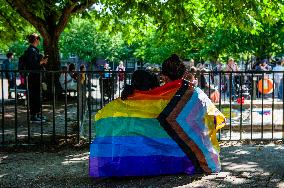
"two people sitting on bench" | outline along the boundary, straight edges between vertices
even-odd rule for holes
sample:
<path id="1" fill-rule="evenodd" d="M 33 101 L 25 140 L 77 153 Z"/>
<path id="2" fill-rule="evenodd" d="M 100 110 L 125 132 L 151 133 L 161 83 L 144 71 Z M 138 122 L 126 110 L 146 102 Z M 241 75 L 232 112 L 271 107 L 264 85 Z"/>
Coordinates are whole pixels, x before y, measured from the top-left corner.
<path id="1" fill-rule="evenodd" d="M 88 78 L 86 74 L 86 66 L 83 64 L 80 65 L 80 73 L 74 72 L 75 70 L 75 66 L 72 62 L 69 66 L 69 70 L 67 72 L 67 66 L 62 67 L 62 71 L 60 77 L 59 76 L 59 81 L 63 90 L 65 90 L 65 84 L 67 88 L 67 91 L 77 91 L 77 87 L 79 90 L 81 87 L 80 85 L 85 86 L 86 86 L 87 82 L 87 78 Z M 93 89 L 97 86 L 92 84 L 91 85 L 91 90 L 95 90 Z M 79 84 L 79 88 L 77 86 L 78 82 Z"/>
<path id="2" fill-rule="evenodd" d="M 71 71 L 69 72 L 67 72 L 67 67 L 68 66 L 63 66 L 62 68 L 62 72 L 59 78 L 59 81 L 63 90 L 65 90 L 65 86 L 67 90 L 77 90 L 77 75 L 75 78 L 75 73 L 71 72 L 75 70 L 75 68 L 74 64 L 70 64 L 69 66 L 69 70 L 68 71 Z"/>

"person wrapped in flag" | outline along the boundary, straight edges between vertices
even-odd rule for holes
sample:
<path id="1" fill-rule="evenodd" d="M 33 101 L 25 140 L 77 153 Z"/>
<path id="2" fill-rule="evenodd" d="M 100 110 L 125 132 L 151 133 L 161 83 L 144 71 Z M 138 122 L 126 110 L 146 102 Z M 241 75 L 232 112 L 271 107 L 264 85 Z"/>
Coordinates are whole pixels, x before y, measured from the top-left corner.
<path id="1" fill-rule="evenodd" d="M 221 167 L 219 155 L 220 148 L 216 136 L 217 131 L 225 125 L 225 117 L 218 110 L 203 91 L 193 85 L 191 79 L 187 80 L 185 76 L 185 67 L 180 59 L 177 55 L 173 55 L 165 60 L 162 65 L 162 77 L 165 83 L 163 86 L 157 87 L 154 85 L 150 87 L 139 88 L 133 84 L 134 89 L 130 92 L 126 92 L 124 99 L 119 98 L 109 103 L 95 115 L 94 121 L 95 137 L 90 146 L 89 173 L 91 177 L 112 177 L 135 176 L 150 176 L 166 174 L 174 174 L 185 173 L 190 175 L 198 173 L 216 173 L 220 171 Z M 135 83 L 135 77 L 133 77 L 132 83 Z"/>

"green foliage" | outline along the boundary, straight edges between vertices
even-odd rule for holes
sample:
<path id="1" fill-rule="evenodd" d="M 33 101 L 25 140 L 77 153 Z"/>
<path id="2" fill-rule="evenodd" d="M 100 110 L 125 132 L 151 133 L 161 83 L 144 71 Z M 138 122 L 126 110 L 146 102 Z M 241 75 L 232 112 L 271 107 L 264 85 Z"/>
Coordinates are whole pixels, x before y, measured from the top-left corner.
<path id="1" fill-rule="evenodd" d="M 61 34 L 64 30 L 71 16 L 79 13 L 83 13 L 82 14 L 96 2 L 96 0 L 67 1 L 65 0 L 52 1 L 48 0 L 45 1 L 41 0 L 4 0 L 0 2 L 1 9 L 5 10 L 6 6 L 8 9 L 7 14 L 2 14 L 2 17 L 5 21 L 5 25 L 11 25 L 9 21 L 12 16 L 11 12 L 15 14 L 15 18 L 19 17 L 23 18 L 33 26 L 41 35 L 44 40 L 44 48 L 45 54 L 49 54 L 49 62 L 47 68 L 50 69 L 59 69 L 59 53 L 58 42 Z M 17 31 L 15 28 L 13 32 L 10 33 L 16 33 Z M 15 23 L 20 23 L 19 21 Z"/>
<path id="2" fill-rule="evenodd" d="M 74 19 L 69 25 L 68 27 L 62 35 L 60 42 L 61 51 L 66 58 L 71 54 L 75 54 L 79 56 L 79 58 L 83 60 L 88 62 L 95 61 L 96 58 L 103 58 L 110 61 L 114 62 L 118 62 L 120 60 L 128 58 L 129 55 L 131 55 L 131 50 L 128 45 L 125 44 L 122 38 L 122 33 L 111 34 L 107 31 L 103 31 L 99 30 L 99 26 L 97 22 L 89 20 Z"/>
<path id="3" fill-rule="evenodd" d="M 103 29 L 112 32 L 122 31 L 123 35 L 123 40 L 137 47 L 133 48 L 136 58 L 152 63 L 160 63 L 172 53 L 176 53 L 184 58 L 207 59 L 214 61 L 221 58 L 225 59 L 229 56 L 239 57 L 243 54 L 251 54 L 269 56 L 280 53 L 283 48 L 283 43 L 281 25 L 283 25 L 283 1 L 265 1 L 261 2 L 257 0 L 246 1 L 240 0 L 230 1 L 232 0 L 194 0 L 188 1 L 184 0 L 150 1 L 131 0 L 123 1 L 111 1 L 101 0 L 98 11 L 92 12 L 92 17 L 99 19 L 102 23 Z M 268 37 L 264 42 L 262 36 Z M 278 27 L 278 29 L 273 28 Z"/>
<path id="4" fill-rule="evenodd" d="M 186 59 L 208 59 L 214 61 L 220 58 L 224 60 L 228 57 L 248 56 L 253 54 L 259 57 L 268 57 L 275 55 L 283 54 L 284 40 L 284 0 L 279 1 L 263 0 L 221 0 L 155 0 L 151 1 L 131 0 L 117 0 L 109 1 L 105 0 L 95 1 L 42 1 L 34 0 L 28 1 L 12 0 L 5 0 L 14 7 L 20 2 L 26 2 L 24 9 L 32 13 L 38 22 L 34 22 L 31 18 L 31 23 L 43 34 L 47 32 L 53 37 L 61 33 L 65 27 L 61 22 L 68 8 L 72 9 L 69 15 L 80 12 L 72 21 L 65 30 L 60 40 L 60 50 L 66 56 L 70 54 L 76 54 L 85 61 L 92 61 L 99 57 L 115 62 L 134 56 L 141 61 L 152 63 L 160 63 L 172 53 L 176 53 Z M 15 32 L 9 27 L 9 23 L 0 16 L 0 23 L 5 23 L 5 30 L 0 25 L 0 38 L 7 36 L 4 41 L 11 41 Z M 0 4 L 0 10 L 7 11 L 9 17 L 13 17 L 15 12 L 4 3 Z M 15 27 L 20 26 L 19 15 L 15 13 Z M 43 31 L 41 26 L 36 24 L 42 22 L 47 25 Z M 28 18 L 21 11 L 17 10 L 22 17 Z M 1 34 L 2 29 L 6 34 Z M 96 6 L 90 6 L 96 2 Z"/>
<path id="5" fill-rule="evenodd" d="M 9 6 L 1 1 L 0 6 L 0 48 L 5 51 L 9 49 L 9 45 L 13 42 L 23 39 L 24 35 L 33 28 L 22 18 L 20 17 L 18 13 Z"/>

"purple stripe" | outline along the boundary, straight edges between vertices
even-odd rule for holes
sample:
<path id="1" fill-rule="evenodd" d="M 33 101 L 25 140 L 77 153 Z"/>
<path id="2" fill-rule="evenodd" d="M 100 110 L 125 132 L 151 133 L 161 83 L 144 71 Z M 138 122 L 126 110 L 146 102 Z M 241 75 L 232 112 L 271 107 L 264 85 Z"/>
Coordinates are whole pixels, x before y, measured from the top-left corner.
<path id="1" fill-rule="evenodd" d="M 168 174 L 176 174 L 185 173 L 191 175 L 195 173 L 194 167 L 190 160 L 186 157 L 177 157 L 157 156 L 137 157 L 133 157 L 130 156 L 126 157 L 90 157 L 89 166 L 89 173 L 91 177 L 111 177 L 134 176 L 150 176 Z"/>
<path id="2" fill-rule="evenodd" d="M 195 141 L 195 143 L 199 144 L 199 146 L 206 158 L 208 165 L 211 169 L 214 172 L 219 171 L 219 164 L 218 155 L 213 146 L 210 140 L 210 135 L 204 134 L 205 133 L 209 133 L 208 127 L 206 126 L 205 122 L 193 120 L 189 117 L 186 117 L 186 122 L 191 125 L 192 131 L 189 132 L 189 133 Z M 192 110 L 194 117 L 198 117 L 196 119 L 203 120 L 206 112 L 200 110 L 199 108 L 203 108 L 202 107 L 201 101 L 198 101 L 198 102 Z"/>
<path id="3" fill-rule="evenodd" d="M 207 126 L 206 126 L 204 121 L 204 117 L 206 114 L 206 108 L 208 104 L 207 102 L 205 106 L 202 102 L 206 101 L 206 98 L 203 99 L 198 96 L 203 94 L 198 94 L 196 90 L 191 99 L 191 101 L 189 101 L 181 112 L 177 119 L 177 120 L 182 127 L 185 131 L 190 137 L 199 147 L 203 153 L 205 157 L 209 167 L 212 171 L 219 171 L 219 165 L 218 154 L 214 153 L 214 151 L 216 152 L 210 140 L 210 139 L 209 135 L 205 134 L 204 133 L 204 132 L 208 133 L 209 132 Z M 184 120 L 184 118 L 186 120 L 186 124 Z M 184 125 L 187 124 L 189 125 Z"/>

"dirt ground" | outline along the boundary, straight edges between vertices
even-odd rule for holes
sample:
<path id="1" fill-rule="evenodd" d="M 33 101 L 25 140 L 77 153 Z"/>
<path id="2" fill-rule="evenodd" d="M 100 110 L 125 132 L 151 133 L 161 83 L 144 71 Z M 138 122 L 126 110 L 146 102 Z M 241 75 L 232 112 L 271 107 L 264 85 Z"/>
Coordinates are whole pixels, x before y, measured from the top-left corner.
<path id="1" fill-rule="evenodd" d="M 196 187 L 284 187 L 284 146 L 282 142 L 276 143 L 249 143 L 244 144 L 237 142 L 223 142 L 221 145 L 221 151 L 222 171 L 218 174 L 203 176 L 172 175 L 151 177 L 134 177 L 122 179 L 118 178 L 100 179 L 93 179 L 88 176 L 88 160 L 89 152 L 88 147 L 73 147 L 34 149 L 14 150 L 16 149 L 0 151 L 0 187 L 108 187 Z"/>
<path id="2" fill-rule="evenodd" d="M 65 103 L 64 99 L 56 100 L 53 112 L 53 101 L 45 101 L 43 104 L 43 108 L 42 112 L 44 117 L 45 115 L 48 121 L 42 124 L 38 123 L 31 123 L 28 125 L 27 111 L 27 107 L 21 100 L 18 106 L 12 104 L 13 102 L 5 104 L 4 109 L 4 121 L 2 124 L 2 116 L 0 122 L 1 125 L 0 130 L 0 141 L 4 140 L 4 144 L 15 143 L 15 139 L 16 135 L 18 144 L 26 144 L 28 139 L 28 129 L 30 132 L 30 138 L 31 144 L 39 142 L 42 134 L 45 140 L 51 142 L 52 137 L 60 137 L 65 136 L 65 131 L 67 136 L 73 135 L 78 133 L 77 116 L 78 111 L 77 104 L 77 99 L 73 97 L 68 97 L 68 99 L 65 110 Z M 93 114 L 99 106 L 98 101 L 94 99 L 91 100 L 92 106 Z M 4 133 L 2 135 L 2 130 Z M 17 116 L 14 115 L 17 114 Z"/>

